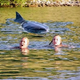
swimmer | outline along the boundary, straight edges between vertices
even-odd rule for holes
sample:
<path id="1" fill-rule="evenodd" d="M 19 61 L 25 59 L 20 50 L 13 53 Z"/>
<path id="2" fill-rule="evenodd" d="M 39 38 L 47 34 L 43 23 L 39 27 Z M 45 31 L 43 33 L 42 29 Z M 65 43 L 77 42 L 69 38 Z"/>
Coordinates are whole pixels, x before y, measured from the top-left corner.
<path id="1" fill-rule="evenodd" d="M 27 52 L 28 53 L 29 52 L 28 47 L 29 43 L 29 39 L 25 37 L 23 38 L 22 38 L 20 42 L 20 46 L 21 52 Z"/>
<path id="2" fill-rule="evenodd" d="M 28 44 L 29 46 L 29 39 L 25 37 L 23 37 L 20 42 L 20 46 L 15 47 L 11 49 L 20 49 L 22 53 L 22 54 L 27 55 L 28 52 L 29 54 Z"/>
<path id="3" fill-rule="evenodd" d="M 55 35 L 52 40 L 49 44 L 49 45 L 53 44 L 54 47 L 64 47 L 64 46 L 63 44 L 62 46 L 62 40 L 60 35 Z M 65 46 L 66 47 L 67 47 L 69 46 Z"/>
<path id="4" fill-rule="evenodd" d="M 49 45 L 53 44 L 51 45 L 55 48 L 58 47 L 58 48 L 62 47 L 66 47 L 69 48 L 67 47 L 71 48 L 75 48 L 72 46 L 68 45 L 64 45 L 62 44 L 62 40 L 60 35 L 55 35 L 52 40 L 49 44 Z"/>

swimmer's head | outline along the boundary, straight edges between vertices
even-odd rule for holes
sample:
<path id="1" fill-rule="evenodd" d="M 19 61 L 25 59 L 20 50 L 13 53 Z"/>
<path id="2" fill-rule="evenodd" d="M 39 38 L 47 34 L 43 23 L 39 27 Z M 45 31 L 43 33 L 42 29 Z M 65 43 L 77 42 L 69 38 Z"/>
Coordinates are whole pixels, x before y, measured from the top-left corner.
<path id="1" fill-rule="evenodd" d="M 27 48 L 29 44 L 29 39 L 25 37 L 21 39 L 20 44 L 20 48 Z"/>
<path id="2" fill-rule="evenodd" d="M 61 45 L 62 41 L 61 42 L 61 37 L 59 35 L 55 35 L 57 36 L 54 36 L 53 41 L 53 45 Z"/>

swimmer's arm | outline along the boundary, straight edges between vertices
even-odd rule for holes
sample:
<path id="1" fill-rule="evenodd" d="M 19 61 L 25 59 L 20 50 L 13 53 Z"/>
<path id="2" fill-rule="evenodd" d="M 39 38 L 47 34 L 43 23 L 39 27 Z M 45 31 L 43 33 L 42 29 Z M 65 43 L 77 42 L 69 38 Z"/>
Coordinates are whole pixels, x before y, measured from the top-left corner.
<path id="1" fill-rule="evenodd" d="M 20 47 L 18 46 L 14 46 L 16 47 L 12 47 L 11 49 L 20 49 Z"/>
<path id="2" fill-rule="evenodd" d="M 64 47 L 68 48 L 70 46 L 68 45 L 62 45 L 62 47 Z"/>
<path id="3" fill-rule="evenodd" d="M 62 47 L 69 48 L 75 48 L 75 46 L 71 45 L 62 45 Z"/>

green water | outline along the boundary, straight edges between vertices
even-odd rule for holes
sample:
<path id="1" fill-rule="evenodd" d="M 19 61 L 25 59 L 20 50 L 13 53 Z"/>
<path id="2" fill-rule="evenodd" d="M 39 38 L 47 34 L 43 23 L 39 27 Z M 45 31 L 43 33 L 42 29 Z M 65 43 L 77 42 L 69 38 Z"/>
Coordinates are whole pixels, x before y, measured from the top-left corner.
<path id="1" fill-rule="evenodd" d="M 36 80 L 79 80 L 80 78 L 80 24 L 79 20 L 80 14 L 79 15 L 80 11 L 79 12 L 80 7 L 49 7 L 45 8 L 45 7 L 43 8 L 0 8 L 0 23 L 4 23 L 2 24 L 0 24 L 0 79 L 17 79 Z M 17 27 L 14 26 L 16 25 L 20 26 L 18 24 L 12 25 L 8 25 L 4 22 L 6 22 L 6 19 L 13 18 L 14 20 L 15 16 L 15 12 L 17 11 L 22 15 L 24 19 L 29 20 L 31 20 L 45 23 L 46 24 L 50 27 L 50 32 L 44 35 L 37 35 L 29 33 L 18 31 L 20 29 Z M 55 52 L 53 48 L 46 48 L 42 46 L 48 45 L 55 33 L 56 34 L 60 34 L 62 38 L 64 44 L 68 44 L 76 46 L 75 48 L 64 48 L 59 52 Z M 29 48 L 29 54 L 27 55 L 26 56 L 21 54 L 20 50 L 12 50 L 9 48 L 18 45 L 19 45 L 19 41 L 20 41 L 22 37 L 28 37 L 30 41 Z M 64 11 L 64 12 L 62 11 L 63 9 Z M 14 24 L 13 22 L 12 24 Z M 63 23 L 64 22 L 66 23 Z M 17 31 L 14 31 L 15 30 Z"/>

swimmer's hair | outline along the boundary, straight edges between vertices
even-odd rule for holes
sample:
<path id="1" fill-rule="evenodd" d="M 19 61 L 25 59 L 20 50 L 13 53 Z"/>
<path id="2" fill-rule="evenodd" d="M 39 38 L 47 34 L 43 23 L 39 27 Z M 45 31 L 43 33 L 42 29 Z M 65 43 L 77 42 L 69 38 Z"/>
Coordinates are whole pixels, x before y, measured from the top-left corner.
<path id="1" fill-rule="evenodd" d="M 57 34 L 52 37 L 54 38 L 55 36 L 59 36 L 62 37 L 58 34 Z"/>
<path id="2" fill-rule="evenodd" d="M 53 38 L 49 44 L 50 45 L 53 41 L 54 37 L 57 36 L 61 37 L 59 34 L 55 34 L 57 35 L 53 36 Z M 59 43 L 62 44 L 62 43 L 63 42 Z"/>
<path id="3" fill-rule="evenodd" d="M 29 46 L 29 39 L 26 37 L 24 37 L 20 40 L 25 39 L 26 39 Z"/>

